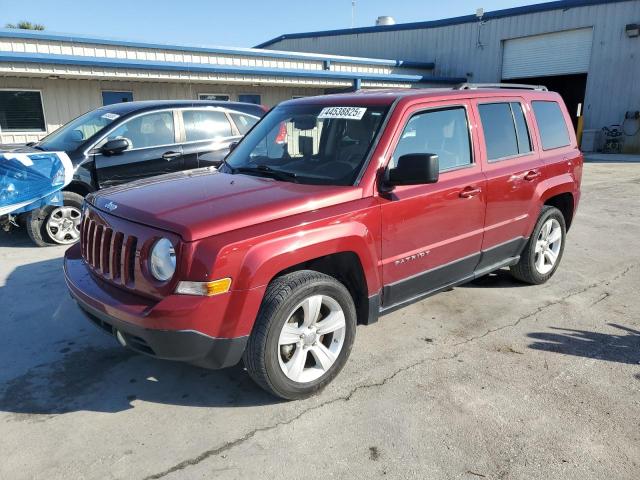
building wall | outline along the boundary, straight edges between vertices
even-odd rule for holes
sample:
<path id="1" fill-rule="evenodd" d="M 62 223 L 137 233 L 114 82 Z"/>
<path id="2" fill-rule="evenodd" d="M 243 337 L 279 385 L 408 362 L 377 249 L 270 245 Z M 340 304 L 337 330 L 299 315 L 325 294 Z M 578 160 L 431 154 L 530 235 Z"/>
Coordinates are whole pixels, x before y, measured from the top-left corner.
<path id="1" fill-rule="evenodd" d="M 287 87 L 257 87 L 219 84 L 142 82 L 79 80 L 15 77 L 0 77 L 0 89 L 29 89 L 41 91 L 47 132 L 38 133 L 34 132 L 0 132 L 0 143 L 24 143 L 38 140 L 75 117 L 102 105 L 102 90 L 132 91 L 134 100 L 185 99 L 197 99 L 200 93 L 230 94 L 232 100 L 238 100 L 238 94 L 260 94 L 263 105 L 271 106 L 295 96 L 307 96 L 323 94 L 323 89 Z"/>
<path id="2" fill-rule="evenodd" d="M 586 129 L 598 129 L 608 125 L 622 123 L 626 110 L 640 110 L 640 38 L 628 38 L 624 32 L 625 24 L 640 23 L 640 0 L 631 0 L 619 2 L 534 13 L 489 20 L 481 26 L 477 22 L 423 29 L 322 36 L 311 38 L 285 39 L 265 48 L 307 52 L 392 58 L 435 62 L 434 76 L 464 76 L 471 73 L 470 82 L 496 82 L 501 80 L 503 40 L 544 33 L 587 27 L 593 27 L 594 36 L 586 92 L 584 116 Z M 640 133 L 633 138 L 626 138 L 626 144 L 640 149 Z M 632 122 L 627 129 L 633 131 L 638 125 Z M 479 28 L 482 46 L 477 46 Z"/>
<path id="3" fill-rule="evenodd" d="M 407 69 L 397 67 L 393 60 L 371 61 L 364 59 L 345 58 L 294 54 L 288 55 L 255 49 L 230 48 L 210 49 L 202 47 L 190 47 L 151 45 L 123 41 L 119 42 L 105 40 L 103 44 L 80 37 L 66 37 L 58 34 L 36 33 L 34 38 L 17 37 L 15 32 L 0 29 L 0 52 L 7 52 L 52 55 L 62 55 L 95 58 L 196 64 L 243 67 L 321 71 L 325 70 L 325 61 L 330 60 L 329 70 L 341 72 L 354 72 L 376 74 L 387 74 Z"/>

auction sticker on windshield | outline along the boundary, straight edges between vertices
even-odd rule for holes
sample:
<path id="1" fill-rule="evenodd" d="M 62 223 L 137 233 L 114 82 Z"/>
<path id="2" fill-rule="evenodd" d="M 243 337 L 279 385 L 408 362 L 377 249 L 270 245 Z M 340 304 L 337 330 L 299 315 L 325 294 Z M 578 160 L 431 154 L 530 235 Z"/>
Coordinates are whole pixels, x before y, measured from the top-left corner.
<path id="1" fill-rule="evenodd" d="M 324 107 L 318 116 L 318 119 L 348 119 L 361 120 L 365 113 L 367 109 L 363 107 L 334 107 Z"/>

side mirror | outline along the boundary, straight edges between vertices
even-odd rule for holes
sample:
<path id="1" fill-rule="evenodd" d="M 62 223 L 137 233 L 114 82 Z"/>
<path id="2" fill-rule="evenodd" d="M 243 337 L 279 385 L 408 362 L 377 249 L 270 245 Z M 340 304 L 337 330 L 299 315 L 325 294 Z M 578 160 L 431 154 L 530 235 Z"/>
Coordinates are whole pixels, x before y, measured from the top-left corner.
<path id="1" fill-rule="evenodd" d="M 110 140 L 105 143 L 100 150 L 103 154 L 107 156 L 116 155 L 121 153 L 131 147 L 131 142 L 126 138 L 118 138 L 116 139 Z"/>
<path id="2" fill-rule="evenodd" d="M 75 142 L 82 142 L 84 139 L 84 135 L 82 131 L 78 129 L 75 129 L 71 131 L 69 136 L 70 140 L 74 141 Z"/>
<path id="3" fill-rule="evenodd" d="M 402 156 L 398 159 L 396 167 L 388 171 L 387 179 L 386 183 L 391 186 L 404 185 L 412 185 L 434 183 L 438 182 L 439 174 L 439 162 L 438 155 L 434 154 L 408 154 Z"/>

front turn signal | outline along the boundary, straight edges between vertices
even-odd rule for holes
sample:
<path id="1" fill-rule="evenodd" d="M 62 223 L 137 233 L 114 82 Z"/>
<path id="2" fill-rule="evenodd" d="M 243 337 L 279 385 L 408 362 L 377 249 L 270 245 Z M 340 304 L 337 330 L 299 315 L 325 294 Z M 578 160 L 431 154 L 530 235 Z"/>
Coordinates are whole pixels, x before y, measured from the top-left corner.
<path id="1" fill-rule="evenodd" d="M 211 296 L 222 294 L 229 291 L 231 284 L 231 278 L 224 278 L 215 281 L 205 282 L 180 281 L 176 288 L 175 293 L 188 295 Z"/>

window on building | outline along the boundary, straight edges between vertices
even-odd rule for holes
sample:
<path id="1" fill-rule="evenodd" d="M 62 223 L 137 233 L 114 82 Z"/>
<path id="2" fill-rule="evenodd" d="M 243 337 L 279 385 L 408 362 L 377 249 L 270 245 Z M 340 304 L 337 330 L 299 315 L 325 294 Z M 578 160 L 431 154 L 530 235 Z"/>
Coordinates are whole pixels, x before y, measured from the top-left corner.
<path id="1" fill-rule="evenodd" d="M 238 97 L 238 101 L 242 102 L 255 104 L 260 105 L 261 103 L 261 96 L 257 94 L 239 94 Z"/>
<path id="2" fill-rule="evenodd" d="M 174 125 L 173 112 L 169 111 L 151 113 L 134 118 L 121 125 L 109 134 L 98 146 L 102 146 L 106 141 L 117 138 L 126 138 L 131 142 L 132 148 L 147 148 L 165 145 L 175 144 L 175 129 Z"/>
<path id="3" fill-rule="evenodd" d="M 487 152 L 487 157 L 489 161 L 521 155 L 531 151 L 529 135 L 521 105 L 517 102 L 505 103 L 479 104 L 479 109 L 484 135 Z"/>
<path id="4" fill-rule="evenodd" d="M 41 132 L 46 131 L 41 93 L 37 91 L 0 90 L 0 131 L 31 132 Z"/>
<path id="5" fill-rule="evenodd" d="M 102 96 L 103 106 L 119 103 L 129 102 L 133 101 L 133 93 L 130 91 L 103 91 Z"/>
<path id="6" fill-rule="evenodd" d="M 248 115 L 236 113 L 232 113 L 230 114 L 238 129 L 240 134 L 244 135 L 258 122 L 259 118 Z"/>
<path id="7" fill-rule="evenodd" d="M 219 111 L 209 110 L 188 110 L 182 111 L 186 135 L 186 141 L 196 141 L 214 139 L 220 137 L 227 137 L 232 135 L 231 126 L 225 114 Z"/>
<path id="8" fill-rule="evenodd" d="M 199 100 L 220 101 L 230 101 L 230 95 L 226 94 L 216 94 L 207 93 L 203 93 L 199 94 Z"/>
<path id="9" fill-rule="evenodd" d="M 465 109 L 461 107 L 439 110 L 432 110 L 414 115 L 407 123 L 391 160 L 390 167 L 394 167 L 401 156 L 408 154 L 438 154 L 440 171 L 444 171 L 471 164 L 472 160 L 468 123 Z"/>
<path id="10" fill-rule="evenodd" d="M 532 105 L 541 139 L 543 151 L 570 145 L 570 139 L 564 116 L 557 102 L 551 101 L 533 101 Z"/>

